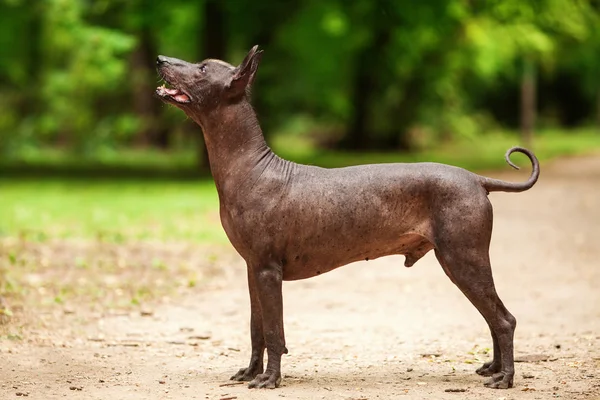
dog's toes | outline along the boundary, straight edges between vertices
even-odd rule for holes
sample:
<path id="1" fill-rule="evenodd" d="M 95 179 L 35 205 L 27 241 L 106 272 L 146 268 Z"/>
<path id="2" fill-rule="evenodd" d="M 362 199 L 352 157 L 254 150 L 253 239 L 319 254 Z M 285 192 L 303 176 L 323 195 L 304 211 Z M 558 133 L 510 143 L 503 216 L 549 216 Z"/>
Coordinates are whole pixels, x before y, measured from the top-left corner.
<path id="1" fill-rule="evenodd" d="M 231 376 L 230 380 L 232 380 L 241 382 L 246 381 L 252 381 L 261 371 L 253 371 L 252 369 L 248 368 L 241 368 L 235 375 Z"/>
<path id="2" fill-rule="evenodd" d="M 491 376 L 484 384 L 484 386 L 495 389 L 507 389 L 513 387 L 513 378 L 514 374 L 509 374 L 504 372 L 500 372 Z"/>
<path id="3" fill-rule="evenodd" d="M 281 381 L 281 377 L 280 374 L 274 373 L 263 373 L 265 374 L 260 374 L 255 377 L 248 385 L 249 388 L 256 388 L 263 389 L 261 388 L 270 389 L 274 389 L 278 387 Z"/>
<path id="4" fill-rule="evenodd" d="M 476 373 L 482 376 L 491 376 L 499 372 L 501 368 L 500 363 L 496 363 L 493 361 L 492 361 L 484 363 L 481 367 L 476 370 Z"/>
<path id="5" fill-rule="evenodd" d="M 507 382 L 502 381 L 500 382 L 496 382 L 489 384 L 485 384 L 486 387 L 494 389 L 507 389 L 513 387 Z"/>
<path id="6" fill-rule="evenodd" d="M 488 377 L 492 376 L 494 373 L 494 371 L 490 371 L 489 369 L 485 368 L 480 368 L 476 370 L 476 373 L 481 376 Z"/>

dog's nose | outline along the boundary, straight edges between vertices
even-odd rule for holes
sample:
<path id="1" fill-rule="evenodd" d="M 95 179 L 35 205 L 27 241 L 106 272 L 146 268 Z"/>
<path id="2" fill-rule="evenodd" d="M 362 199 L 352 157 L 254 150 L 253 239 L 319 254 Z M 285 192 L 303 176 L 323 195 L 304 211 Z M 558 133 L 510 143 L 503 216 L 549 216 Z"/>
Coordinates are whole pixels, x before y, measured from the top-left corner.
<path id="1" fill-rule="evenodd" d="M 159 65 L 163 64 L 164 63 L 168 63 L 169 59 L 170 58 L 160 55 L 159 55 L 156 60 L 156 64 Z"/>

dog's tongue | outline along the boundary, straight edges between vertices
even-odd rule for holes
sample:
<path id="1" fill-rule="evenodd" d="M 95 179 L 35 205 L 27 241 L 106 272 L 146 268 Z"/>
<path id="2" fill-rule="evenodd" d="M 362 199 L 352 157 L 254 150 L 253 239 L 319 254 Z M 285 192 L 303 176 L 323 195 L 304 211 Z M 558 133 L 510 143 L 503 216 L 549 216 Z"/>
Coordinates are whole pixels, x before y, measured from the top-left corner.
<path id="1" fill-rule="evenodd" d="M 190 98 L 185 94 L 181 93 L 179 94 L 173 95 L 173 97 L 176 101 L 180 102 L 185 103 L 190 101 Z"/>
<path id="2" fill-rule="evenodd" d="M 178 102 L 185 103 L 189 102 L 190 100 L 189 96 L 188 96 L 179 90 L 174 88 L 168 88 L 163 85 L 157 89 L 158 93 L 162 96 L 169 96 Z"/>
<path id="3" fill-rule="evenodd" d="M 190 101 L 190 98 L 185 94 L 177 89 L 175 89 L 165 88 L 165 92 L 170 96 L 176 100 L 176 101 L 184 103 Z"/>

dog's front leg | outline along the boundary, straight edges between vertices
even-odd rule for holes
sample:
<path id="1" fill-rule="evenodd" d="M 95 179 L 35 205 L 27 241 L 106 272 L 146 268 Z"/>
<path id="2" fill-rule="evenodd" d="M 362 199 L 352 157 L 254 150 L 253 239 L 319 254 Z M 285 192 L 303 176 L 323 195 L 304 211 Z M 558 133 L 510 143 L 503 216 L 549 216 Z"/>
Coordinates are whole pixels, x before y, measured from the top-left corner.
<path id="1" fill-rule="evenodd" d="M 248 282 L 250 298 L 251 314 L 250 326 L 251 334 L 251 342 L 252 350 L 250 362 L 248 367 L 240 369 L 235 375 L 231 377 L 231 380 L 242 381 L 251 381 L 258 375 L 263 373 L 263 363 L 265 346 L 265 342 L 263 328 L 262 313 L 256 285 L 256 281 L 254 273 L 248 265 Z"/>
<path id="2" fill-rule="evenodd" d="M 287 352 L 284 335 L 283 320 L 282 283 L 283 274 L 281 266 L 270 262 L 269 264 L 252 267 L 250 273 L 254 275 L 258 298 L 262 315 L 262 328 L 268 356 L 267 367 L 264 373 L 257 375 L 249 384 L 249 388 L 274 388 L 278 387 L 281 381 L 281 358 L 283 354 Z"/>

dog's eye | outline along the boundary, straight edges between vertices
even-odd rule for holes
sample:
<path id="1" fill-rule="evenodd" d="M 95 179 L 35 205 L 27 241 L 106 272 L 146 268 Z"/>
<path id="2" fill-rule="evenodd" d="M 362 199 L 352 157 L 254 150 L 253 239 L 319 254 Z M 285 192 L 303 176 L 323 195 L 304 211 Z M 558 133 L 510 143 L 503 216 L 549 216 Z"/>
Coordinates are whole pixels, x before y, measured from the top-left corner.
<path id="1" fill-rule="evenodd" d="M 199 68 L 200 72 L 205 73 L 206 71 L 206 64 L 201 64 Z"/>

